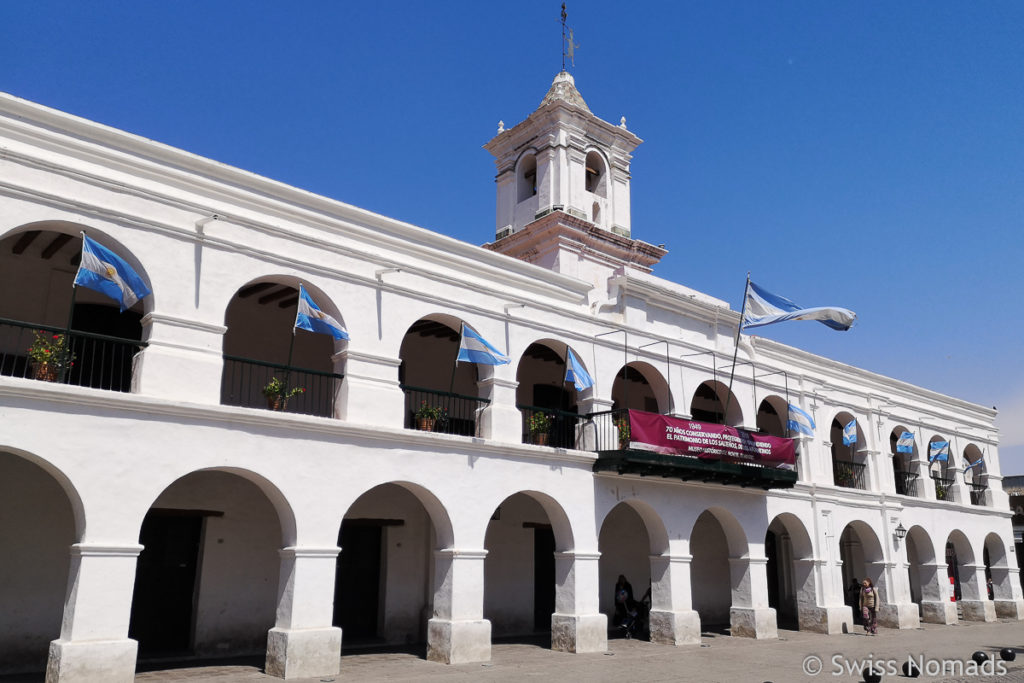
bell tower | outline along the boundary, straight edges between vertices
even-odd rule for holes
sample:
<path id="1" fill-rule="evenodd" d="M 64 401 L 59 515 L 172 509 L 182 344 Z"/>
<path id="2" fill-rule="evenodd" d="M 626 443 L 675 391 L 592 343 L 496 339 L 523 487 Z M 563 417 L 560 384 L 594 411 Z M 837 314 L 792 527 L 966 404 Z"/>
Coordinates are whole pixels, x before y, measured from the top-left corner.
<path id="1" fill-rule="evenodd" d="M 576 86 L 572 75 L 563 70 L 557 76 L 537 109 L 526 120 L 507 130 L 500 124 L 497 135 L 484 146 L 495 158 L 497 194 L 495 241 L 484 247 L 599 284 L 612 272 L 623 266 L 647 272 L 667 253 L 664 249 L 631 238 L 630 203 L 630 163 L 634 149 L 643 141 L 626 128 L 625 118 L 616 126 L 593 115 Z"/>

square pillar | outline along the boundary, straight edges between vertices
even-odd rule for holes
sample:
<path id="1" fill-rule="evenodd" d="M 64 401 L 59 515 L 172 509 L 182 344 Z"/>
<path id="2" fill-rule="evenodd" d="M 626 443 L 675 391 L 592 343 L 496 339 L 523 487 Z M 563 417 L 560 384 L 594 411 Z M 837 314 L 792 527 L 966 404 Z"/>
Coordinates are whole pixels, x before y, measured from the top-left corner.
<path id="1" fill-rule="evenodd" d="M 602 652 L 607 651 L 607 617 L 598 610 L 599 582 L 598 561 L 601 553 L 567 552 L 555 552 L 556 587 L 556 604 L 551 623 L 551 646 L 553 650 L 573 653 Z"/>
<path id="2" fill-rule="evenodd" d="M 943 562 L 932 562 L 920 564 L 920 577 L 922 597 L 921 604 L 921 620 L 926 623 L 951 624 L 957 623 L 958 619 L 956 604 L 950 600 L 951 593 L 947 575 L 947 565 Z"/>
<path id="3" fill-rule="evenodd" d="M 691 576 L 692 554 L 674 554 L 672 555 L 650 556 L 652 607 L 649 617 L 650 633 L 651 642 L 676 646 L 699 644 L 701 639 L 701 624 L 699 615 L 692 607 Z"/>
<path id="4" fill-rule="evenodd" d="M 218 405 L 221 400 L 221 381 L 223 369 L 223 337 L 227 330 L 224 325 L 206 323 L 152 312 L 142 317 L 143 336 L 148 345 L 137 354 L 133 362 L 132 387 L 133 392 L 171 400 Z"/>
<path id="5" fill-rule="evenodd" d="M 852 612 L 849 605 L 830 604 L 827 597 L 828 593 L 823 586 L 824 578 L 827 574 L 829 564 L 826 559 L 804 558 L 793 559 L 797 596 L 798 624 L 799 630 L 832 635 L 851 631 L 852 625 Z M 822 587 L 815 591 L 815 585 Z"/>
<path id="6" fill-rule="evenodd" d="M 357 424 L 400 429 L 404 427 L 405 413 L 405 396 L 398 381 L 398 369 L 401 363 L 400 359 L 353 350 L 350 346 L 334 356 L 337 365 L 344 364 L 344 377 L 337 403 L 337 411 L 340 419 Z"/>
<path id="7" fill-rule="evenodd" d="M 143 547 L 136 544 L 113 546 L 79 543 L 71 546 L 71 562 L 60 638 L 50 643 L 46 677 L 47 683 L 133 683 L 138 642 L 127 637 L 132 603 L 137 559 Z"/>
<path id="8" fill-rule="evenodd" d="M 509 443 L 522 443 L 523 419 L 520 410 L 516 408 L 516 392 L 519 382 L 492 377 L 478 381 L 481 397 L 491 401 L 478 415 L 478 436 L 485 439 Z"/>
<path id="9" fill-rule="evenodd" d="M 898 566 L 902 568 L 902 564 L 891 562 L 868 562 L 870 575 L 879 577 L 876 583 L 879 605 L 876 611 L 878 625 L 886 628 L 905 629 L 915 629 L 920 626 L 919 609 L 915 603 L 910 602 L 909 577 L 905 571 L 895 571 Z"/>
<path id="10" fill-rule="evenodd" d="M 427 660 L 450 664 L 491 661 L 491 623 L 483 617 L 484 562 L 487 550 L 467 550 L 446 549 L 435 552 L 434 616 L 428 622 Z"/>
<path id="11" fill-rule="evenodd" d="M 288 547 L 280 551 L 281 565 L 276 625 L 268 633 L 265 669 L 268 675 L 289 679 L 337 675 L 339 671 L 342 634 L 341 629 L 333 626 L 334 586 L 339 548 Z"/>
<path id="12" fill-rule="evenodd" d="M 988 600 L 986 585 L 985 570 L 984 564 L 961 565 L 961 588 L 964 598 L 960 603 L 965 621 L 976 621 L 993 622 L 996 618 L 995 602 Z"/>
<path id="13" fill-rule="evenodd" d="M 767 558 L 745 557 L 747 558 L 729 558 L 732 587 L 732 606 L 730 610 L 731 635 L 759 639 L 772 639 L 778 637 L 776 611 L 768 606 L 767 581 Z"/>

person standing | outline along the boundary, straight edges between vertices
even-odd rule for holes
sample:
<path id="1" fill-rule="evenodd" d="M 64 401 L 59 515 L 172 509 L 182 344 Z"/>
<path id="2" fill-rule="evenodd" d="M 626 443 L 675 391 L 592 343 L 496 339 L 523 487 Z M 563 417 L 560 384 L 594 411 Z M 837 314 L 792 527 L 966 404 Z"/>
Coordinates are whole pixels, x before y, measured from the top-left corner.
<path id="1" fill-rule="evenodd" d="M 865 632 L 872 635 L 877 635 L 877 616 L 878 598 L 877 591 L 873 586 L 871 579 L 865 578 L 862 583 L 859 599 L 859 605 L 864 626 Z"/>

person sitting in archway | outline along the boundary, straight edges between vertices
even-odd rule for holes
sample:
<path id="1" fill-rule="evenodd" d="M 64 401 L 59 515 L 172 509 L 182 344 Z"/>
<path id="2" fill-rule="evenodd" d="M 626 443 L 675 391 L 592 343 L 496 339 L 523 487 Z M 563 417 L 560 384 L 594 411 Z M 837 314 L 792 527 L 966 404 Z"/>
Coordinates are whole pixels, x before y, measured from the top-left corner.
<path id="1" fill-rule="evenodd" d="M 613 618 L 613 624 L 617 626 L 623 623 L 634 608 L 634 599 L 632 586 L 626 579 L 624 575 L 620 574 L 615 585 L 614 596 L 615 612 Z"/>

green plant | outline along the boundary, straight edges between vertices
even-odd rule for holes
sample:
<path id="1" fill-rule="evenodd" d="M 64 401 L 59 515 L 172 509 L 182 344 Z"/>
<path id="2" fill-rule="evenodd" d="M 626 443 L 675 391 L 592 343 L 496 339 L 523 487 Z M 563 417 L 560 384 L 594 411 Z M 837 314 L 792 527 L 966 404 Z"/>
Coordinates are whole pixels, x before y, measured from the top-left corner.
<path id="1" fill-rule="evenodd" d="M 34 331 L 35 338 L 28 350 L 29 359 L 40 364 L 47 364 L 59 369 L 65 366 L 72 367 L 75 356 L 70 350 L 68 338 L 63 334 L 52 334 L 43 330 Z"/>
<path id="2" fill-rule="evenodd" d="M 618 436 L 620 443 L 628 443 L 631 438 L 631 431 L 629 419 L 621 416 L 620 418 L 614 420 L 614 425 L 618 431 Z"/>
<path id="3" fill-rule="evenodd" d="M 551 427 L 552 423 L 552 417 L 546 413 L 539 411 L 534 411 L 528 419 L 528 429 L 530 434 L 547 433 Z"/>
<path id="4" fill-rule="evenodd" d="M 422 400 L 420 406 L 415 413 L 415 418 L 418 420 L 428 419 L 433 420 L 438 420 L 442 418 L 444 411 L 441 407 L 431 406 L 426 400 Z"/>
<path id="5" fill-rule="evenodd" d="M 262 392 L 264 396 L 270 399 L 279 398 L 288 399 L 300 393 L 304 393 L 305 389 L 301 387 L 295 387 L 287 390 L 285 383 L 275 376 L 263 387 Z"/>

